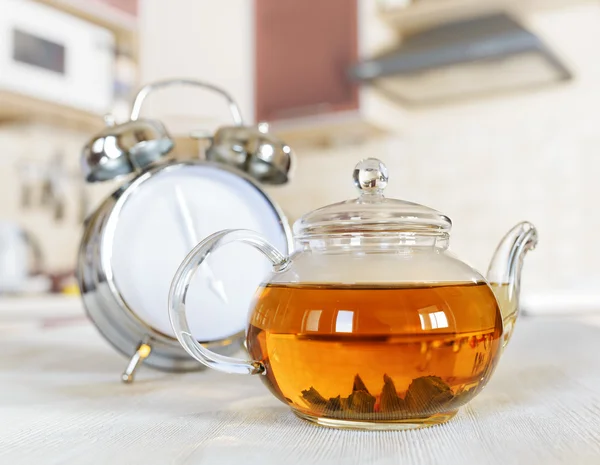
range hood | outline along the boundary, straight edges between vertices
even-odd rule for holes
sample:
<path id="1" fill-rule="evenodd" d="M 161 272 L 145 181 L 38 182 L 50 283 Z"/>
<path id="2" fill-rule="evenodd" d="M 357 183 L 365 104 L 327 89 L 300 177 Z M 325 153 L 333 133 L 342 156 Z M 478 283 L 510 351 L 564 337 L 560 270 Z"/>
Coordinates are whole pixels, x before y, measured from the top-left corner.
<path id="1" fill-rule="evenodd" d="M 490 94 L 525 87 L 535 87 L 571 79 L 571 73 L 541 39 L 521 25 L 516 20 L 504 13 L 495 13 L 484 16 L 448 23 L 404 38 L 400 46 L 394 50 L 357 64 L 350 69 L 351 78 L 375 86 L 390 96 L 410 105 L 421 105 Z"/>

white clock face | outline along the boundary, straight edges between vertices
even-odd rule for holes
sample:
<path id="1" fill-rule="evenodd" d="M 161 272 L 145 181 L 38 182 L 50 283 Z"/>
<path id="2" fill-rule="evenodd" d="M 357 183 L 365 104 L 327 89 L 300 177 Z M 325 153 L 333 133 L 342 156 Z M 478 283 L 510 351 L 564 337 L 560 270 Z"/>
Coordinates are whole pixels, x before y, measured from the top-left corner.
<path id="1" fill-rule="evenodd" d="M 256 187 L 244 179 L 230 172 L 213 166 L 201 165 L 181 165 L 159 171 L 120 199 L 122 206 L 120 213 L 116 207 L 107 226 L 104 246 L 110 248 L 113 277 L 116 286 L 127 304 L 141 320 L 160 332 L 175 337 L 168 316 L 168 292 L 175 272 L 189 251 L 206 236 L 224 229 L 250 229 L 261 233 L 283 253 L 287 252 L 286 238 L 279 217 L 271 204 Z M 188 294 L 187 307 L 188 320 L 193 334 L 198 340 L 214 340 L 226 337 L 245 328 L 250 303 L 258 286 L 268 275 L 271 268 L 269 262 L 259 252 L 245 244 L 230 244 L 216 251 L 197 272 Z"/>

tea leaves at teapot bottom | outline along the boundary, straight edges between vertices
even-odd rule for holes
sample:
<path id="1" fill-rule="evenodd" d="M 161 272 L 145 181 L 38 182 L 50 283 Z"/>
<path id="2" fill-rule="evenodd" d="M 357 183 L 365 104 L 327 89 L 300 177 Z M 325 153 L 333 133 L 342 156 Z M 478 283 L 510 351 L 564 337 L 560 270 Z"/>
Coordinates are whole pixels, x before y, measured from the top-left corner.
<path id="1" fill-rule="evenodd" d="M 385 420 L 406 419 L 426 416 L 456 408 L 469 398 L 475 395 L 474 391 L 463 392 L 455 396 L 449 386 L 436 376 L 428 376 L 417 378 L 411 383 L 404 399 L 397 392 L 393 381 L 388 375 L 384 374 L 382 392 L 374 396 L 365 389 L 356 390 L 356 379 L 364 386 L 358 374 L 355 378 L 355 383 L 352 393 L 347 397 L 339 396 L 325 400 L 314 387 L 301 392 L 302 396 L 313 412 L 326 417 L 344 419 L 376 420 Z"/>

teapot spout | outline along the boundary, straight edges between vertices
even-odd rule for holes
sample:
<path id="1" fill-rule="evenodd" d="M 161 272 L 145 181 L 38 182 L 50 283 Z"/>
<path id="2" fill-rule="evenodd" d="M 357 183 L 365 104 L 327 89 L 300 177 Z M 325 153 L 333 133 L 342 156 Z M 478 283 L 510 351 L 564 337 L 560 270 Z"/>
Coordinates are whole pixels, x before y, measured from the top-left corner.
<path id="1" fill-rule="evenodd" d="M 506 346 L 512 335 L 519 311 L 519 300 L 521 273 L 524 257 L 529 250 L 533 250 L 537 244 L 538 237 L 536 228 L 530 222 L 521 222 L 511 229 L 504 237 L 497 248 L 490 264 L 487 275 L 487 279 L 494 292 L 500 308 L 504 327 L 503 346 Z"/>

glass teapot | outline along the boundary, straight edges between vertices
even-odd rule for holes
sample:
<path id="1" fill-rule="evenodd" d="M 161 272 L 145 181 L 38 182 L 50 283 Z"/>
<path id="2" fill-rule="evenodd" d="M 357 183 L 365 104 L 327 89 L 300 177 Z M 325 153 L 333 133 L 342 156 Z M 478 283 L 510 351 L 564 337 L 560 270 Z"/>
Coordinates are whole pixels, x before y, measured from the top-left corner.
<path id="1" fill-rule="evenodd" d="M 526 221 L 512 228 L 498 246 L 486 278 L 448 251 L 451 219 L 430 208 L 410 202 L 385 198 L 383 193 L 388 181 L 387 167 L 377 159 L 365 159 L 356 166 L 353 177 L 360 194 L 357 199 L 337 203 L 306 214 L 294 224 L 295 252 L 287 258 L 255 232 L 244 230 L 226 230 L 211 235 L 194 248 L 180 266 L 170 287 L 169 306 L 171 323 L 180 343 L 190 355 L 208 367 L 229 373 L 258 374 L 273 394 L 302 418 L 325 426 L 368 429 L 406 429 L 441 423 L 453 417 L 457 410 L 480 392 L 489 379 L 510 336 L 517 316 L 520 278 L 523 256 L 537 244 L 537 231 Z M 272 262 L 273 271 L 256 293 L 249 315 L 246 344 L 251 360 L 241 360 L 213 353 L 193 339 L 186 318 L 186 296 L 196 270 L 217 248 L 233 242 L 247 243 L 260 251 Z"/>

